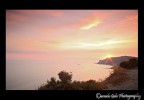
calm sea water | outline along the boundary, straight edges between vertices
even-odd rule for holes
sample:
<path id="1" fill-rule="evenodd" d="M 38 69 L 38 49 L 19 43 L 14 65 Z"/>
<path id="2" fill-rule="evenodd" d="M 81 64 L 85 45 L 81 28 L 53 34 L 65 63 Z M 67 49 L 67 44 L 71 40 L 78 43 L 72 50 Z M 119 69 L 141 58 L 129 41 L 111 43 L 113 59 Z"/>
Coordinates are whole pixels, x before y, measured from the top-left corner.
<path id="1" fill-rule="evenodd" d="M 94 64 L 94 62 L 90 62 L 84 63 L 72 61 L 70 62 L 59 62 L 43 60 L 6 60 L 6 89 L 9 90 L 34 90 L 36 89 L 43 84 L 45 84 L 47 80 L 51 78 L 52 77 L 56 77 L 54 78 L 58 79 L 58 75 L 57 75 L 60 71 L 64 70 L 68 72 L 72 72 L 73 75 L 72 80 L 85 81 L 91 79 L 93 79 L 97 81 L 102 80 L 109 76 L 112 71 L 112 69 L 107 69 L 111 67 L 111 66 L 106 65 Z"/>

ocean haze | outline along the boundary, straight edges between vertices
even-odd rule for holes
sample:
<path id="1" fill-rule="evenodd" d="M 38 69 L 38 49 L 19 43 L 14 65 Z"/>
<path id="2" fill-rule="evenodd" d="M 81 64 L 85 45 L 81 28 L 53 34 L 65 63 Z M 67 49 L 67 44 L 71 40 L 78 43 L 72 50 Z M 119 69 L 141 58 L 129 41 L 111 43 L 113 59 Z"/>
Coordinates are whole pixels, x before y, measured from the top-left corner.
<path id="1" fill-rule="evenodd" d="M 34 61 L 36 60 L 7 60 L 6 63 L 6 90 L 34 90 L 36 89 L 43 84 L 45 84 L 47 80 L 51 78 L 52 77 L 56 77 L 54 78 L 58 79 L 58 75 L 57 75 L 60 71 L 64 70 L 68 72 L 72 72 L 73 73 L 73 77 L 72 80 L 85 81 L 91 79 L 98 81 L 101 79 L 105 79 L 106 76 L 107 78 L 112 70 L 113 69 L 106 69 L 112 67 L 110 66 L 106 65 L 102 65 L 91 63 L 93 62 L 88 61 L 84 63 L 80 63 L 72 61 L 72 63 L 70 60 L 65 63 L 63 62 L 56 61 L 40 60 Z M 80 60 L 79 62 L 81 62 Z"/>

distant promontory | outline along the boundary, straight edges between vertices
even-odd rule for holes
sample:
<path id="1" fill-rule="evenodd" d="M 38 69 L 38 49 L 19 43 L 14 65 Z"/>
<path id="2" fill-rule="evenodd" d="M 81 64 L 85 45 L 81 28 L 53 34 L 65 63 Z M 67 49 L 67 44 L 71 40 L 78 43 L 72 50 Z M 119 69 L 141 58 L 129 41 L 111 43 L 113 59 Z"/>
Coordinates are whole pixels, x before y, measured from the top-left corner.
<path id="1" fill-rule="evenodd" d="M 97 64 L 101 64 L 110 65 L 119 65 L 121 62 L 126 61 L 127 61 L 131 58 L 136 58 L 138 57 L 128 56 L 120 56 L 118 57 L 112 57 L 101 60 L 100 59 L 98 63 L 97 61 Z"/>

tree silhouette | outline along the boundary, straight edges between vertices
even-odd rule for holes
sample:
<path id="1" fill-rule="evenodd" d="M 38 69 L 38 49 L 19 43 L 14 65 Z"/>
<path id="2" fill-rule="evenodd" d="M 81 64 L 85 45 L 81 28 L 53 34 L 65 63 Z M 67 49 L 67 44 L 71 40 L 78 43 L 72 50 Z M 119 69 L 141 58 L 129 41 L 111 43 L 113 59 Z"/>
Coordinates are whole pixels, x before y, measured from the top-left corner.
<path id="1" fill-rule="evenodd" d="M 65 71 L 61 71 L 58 75 L 61 82 L 64 83 L 69 83 L 73 80 L 71 80 L 72 78 L 72 74 L 69 74 L 69 73 Z"/>
<path id="2" fill-rule="evenodd" d="M 72 83 L 72 73 L 69 73 L 65 71 L 62 71 L 58 73 L 59 79 L 61 80 L 56 80 L 53 76 L 50 80 L 50 81 L 48 80 L 46 85 L 43 85 L 38 88 L 38 90 L 95 90 L 99 89 L 99 90 L 103 88 L 100 88 L 101 86 L 97 84 L 95 80 L 81 81 L 73 81 Z"/>
<path id="3" fill-rule="evenodd" d="M 54 86 L 53 87 L 57 85 L 57 82 L 55 78 L 53 77 L 51 77 L 50 81 L 47 81 L 47 82 L 50 86 Z"/>

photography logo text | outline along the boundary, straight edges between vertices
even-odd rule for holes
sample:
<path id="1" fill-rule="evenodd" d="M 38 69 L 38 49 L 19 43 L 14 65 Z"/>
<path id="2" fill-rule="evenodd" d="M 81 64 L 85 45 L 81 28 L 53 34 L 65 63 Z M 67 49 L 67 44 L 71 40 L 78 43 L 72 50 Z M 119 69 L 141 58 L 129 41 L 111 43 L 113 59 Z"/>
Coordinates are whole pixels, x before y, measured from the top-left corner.
<path id="1" fill-rule="evenodd" d="M 117 94 L 119 93 L 109 94 L 111 93 L 106 94 L 96 93 L 96 97 L 97 99 L 106 98 L 113 98 L 111 99 L 119 98 L 123 98 L 129 100 L 141 100 L 141 95 L 138 94 L 140 93 L 134 94 L 129 94 L 121 93 Z"/>

